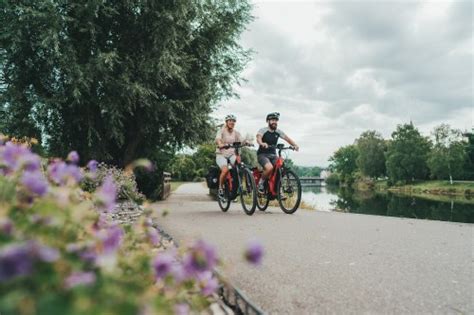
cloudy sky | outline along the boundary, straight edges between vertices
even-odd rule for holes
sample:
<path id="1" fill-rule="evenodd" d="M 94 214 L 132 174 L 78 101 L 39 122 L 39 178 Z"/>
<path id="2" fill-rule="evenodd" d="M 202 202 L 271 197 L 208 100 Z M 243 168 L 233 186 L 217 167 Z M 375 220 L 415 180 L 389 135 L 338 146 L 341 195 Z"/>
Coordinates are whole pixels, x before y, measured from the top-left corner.
<path id="1" fill-rule="evenodd" d="M 299 165 L 328 165 L 327 160 L 338 147 L 351 143 L 365 130 L 376 129 L 387 139 L 398 124 L 412 121 L 426 136 L 435 125 L 445 122 L 459 129 L 472 129 L 474 119 L 473 98 L 473 5 L 471 1 L 335 1 L 256 1 L 253 12 L 255 18 L 241 38 L 242 45 L 255 51 L 254 58 L 242 75 L 249 81 L 235 88 L 241 99 L 226 100 L 213 116 L 220 119 L 231 112 L 238 116 L 238 129 L 243 133 L 255 134 L 258 129 L 264 126 L 266 112 L 277 111 L 281 113 L 280 128 L 297 141 L 301 148 L 300 153 L 290 155 Z"/>

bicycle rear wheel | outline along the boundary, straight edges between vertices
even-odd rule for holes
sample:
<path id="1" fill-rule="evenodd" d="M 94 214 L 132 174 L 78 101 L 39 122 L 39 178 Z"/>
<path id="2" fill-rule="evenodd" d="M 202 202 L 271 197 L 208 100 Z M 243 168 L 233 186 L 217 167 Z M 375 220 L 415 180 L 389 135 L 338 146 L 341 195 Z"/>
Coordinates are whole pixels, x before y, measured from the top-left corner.
<path id="1" fill-rule="evenodd" d="M 280 207 L 285 213 L 289 214 L 293 214 L 298 208 L 300 204 L 302 192 L 300 179 L 292 170 L 288 170 L 282 169 L 280 172 L 280 178 L 277 189 L 278 195 L 278 200 Z"/>
<path id="2" fill-rule="evenodd" d="M 255 211 L 257 203 L 257 194 L 255 180 L 250 170 L 246 168 L 243 168 L 241 173 L 241 177 L 240 196 L 241 202 L 244 212 L 248 215 L 252 215 Z"/>

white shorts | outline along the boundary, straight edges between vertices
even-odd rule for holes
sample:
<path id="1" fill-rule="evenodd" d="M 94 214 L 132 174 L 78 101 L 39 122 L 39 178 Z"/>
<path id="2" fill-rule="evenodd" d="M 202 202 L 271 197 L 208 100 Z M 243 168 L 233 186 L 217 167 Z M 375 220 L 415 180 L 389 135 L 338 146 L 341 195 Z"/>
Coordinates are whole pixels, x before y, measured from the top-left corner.
<path id="1" fill-rule="evenodd" d="M 220 169 L 227 166 L 228 164 L 227 158 L 223 155 L 221 154 L 217 154 L 216 157 L 216 162 Z M 231 155 L 229 158 L 232 164 L 234 165 L 236 161 L 236 157 L 235 155 Z"/>

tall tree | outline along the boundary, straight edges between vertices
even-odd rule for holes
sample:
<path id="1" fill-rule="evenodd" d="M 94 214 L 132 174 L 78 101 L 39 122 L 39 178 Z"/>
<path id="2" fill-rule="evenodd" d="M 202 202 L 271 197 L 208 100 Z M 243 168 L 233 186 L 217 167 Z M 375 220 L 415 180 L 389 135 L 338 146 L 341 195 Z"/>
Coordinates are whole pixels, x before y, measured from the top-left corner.
<path id="1" fill-rule="evenodd" d="M 463 135 L 467 140 L 466 144 L 465 149 L 467 156 L 465 165 L 464 170 L 463 178 L 466 179 L 470 180 L 474 180 L 474 129 L 470 132 L 465 132 Z"/>
<path id="2" fill-rule="evenodd" d="M 330 158 L 330 169 L 338 173 L 342 182 L 351 183 L 354 179 L 355 172 L 357 171 L 357 165 L 358 151 L 356 145 L 349 145 L 339 148 Z"/>
<path id="3" fill-rule="evenodd" d="M 362 133 L 356 141 L 356 145 L 359 153 L 357 160 L 357 165 L 363 175 L 370 177 L 375 178 L 385 175 L 386 171 L 385 160 L 386 143 L 379 132 L 369 130 Z"/>
<path id="4" fill-rule="evenodd" d="M 428 175 L 427 159 L 430 151 L 430 143 L 428 139 L 422 136 L 416 127 L 411 122 L 408 124 L 398 125 L 396 130 L 392 134 L 392 141 L 391 141 L 386 154 L 386 167 L 389 178 L 392 182 L 403 181 L 411 181 L 417 179 L 426 179 Z"/>
<path id="5" fill-rule="evenodd" d="M 434 145 L 432 150 L 429 155 L 428 164 L 432 177 L 439 179 L 450 179 L 452 184 L 453 177 L 458 179 L 462 177 L 467 156 L 465 149 L 466 145 L 462 137 L 462 132 L 459 130 L 453 129 L 447 124 L 441 124 L 433 130 L 432 134 Z"/>
<path id="6" fill-rule="evenodd" d="M 211 122 L 209 115 L 219 100 L 233 95 L 232 85 L 239 81 L 239 74 L 247 62 L 249 54 L 238 43 L 238 38 L 251 18 L 249 2 L 242 0 L 212 1 L 190 0 L 158 1 L 124 0 L 81 0 L 77 1 L 47 0 L 5 0 L 0 10 L 0 63 L 1 107 L 8 114 L 1 118 L 5 131 L 13 135 L 32 136 L 45 140 L 51 154 L 62 155 L 72 149 L 77 149 L 84 159 L 94 158 L 123 165 L 138 157 L 151 156 L 163 147 L 179 148 L 185 145 L 194 145 L 208 138 Z"/>
<path id="7" fill-rule="evenodd" d="M 205 177 L 207 173 L 210 166 L 215 164 L 216 150 L 216 144 L 212 142 L 199 145 L 196 152 L 192 156 L 193 161 L 196 165 L 196 169 L 197 176 L 201 177 Z"/>

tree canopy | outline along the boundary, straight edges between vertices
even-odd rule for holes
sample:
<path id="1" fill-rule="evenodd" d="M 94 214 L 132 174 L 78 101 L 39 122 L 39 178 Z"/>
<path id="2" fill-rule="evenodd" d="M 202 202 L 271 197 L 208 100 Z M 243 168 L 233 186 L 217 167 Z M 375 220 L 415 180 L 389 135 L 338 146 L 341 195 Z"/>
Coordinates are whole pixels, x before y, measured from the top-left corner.
<path id="1" fill-rule="evenodd" d="M 388 175 L 394 182 L 401 181 L 411 181 L 415 179 L 426 179 L 428 175 L 427 158 L 430 151 L 430 143 L 428 139 L 422 136 L 416 127 L 411 123 L 408 124 L 398 125 L 396 130 L 392 134 L 392 138 L 386 156 L 387 162 L 386 166 Z"/>
<path id="2" fill-rule="evenodd" d="M 348 145 L 339 148 L 333 155 L 329 160 L 331 164 L 330 165 L 330 170 L 339 174 L 341 181 L 350 183 L 354 180 L 354 176 L 356 171 L 358 170 L 357 165 L 357 160 L 359 152 L 356 145 Z"/>
<path id="3" fill-rule="evenodd" d="M 370 131 L 363 132 L 360 136 L 355 142 L 358 150 L 358 156 L 356 162 L 358 167 L 363 175 L 370 177 L 375 178 L 383 176 L 386 172 L 385 161 L 386 141 L 382 138 L 381 134 L 372 130 L 368 130 Z"/>
<path id="4" fill-rule="evenodd" d="M 240 81 L 239 75 L 249 58 L 249 53 L 238 44 L 238 38 L 251 18 L 248 1 L 211 1 L 189 0 L 159 1 L 119 0 L 83 0 L 75 1 L 47 0 L 29 1 L 2 1 L 0 13 L 0 103 L 2 131 L 14 136 L 28 136 L 42 139 L 50 154 L 63 156 L 72 149 L 76 149 L 85 160 L 93 158 L 123 166 L 138 157 L 154 157 L 156 150 L 170 151 L 188 145 L 192 146 L 207 139 L 213 124 L 209 116 L 219 100 L 233 95 L 232 85 Z"/>

